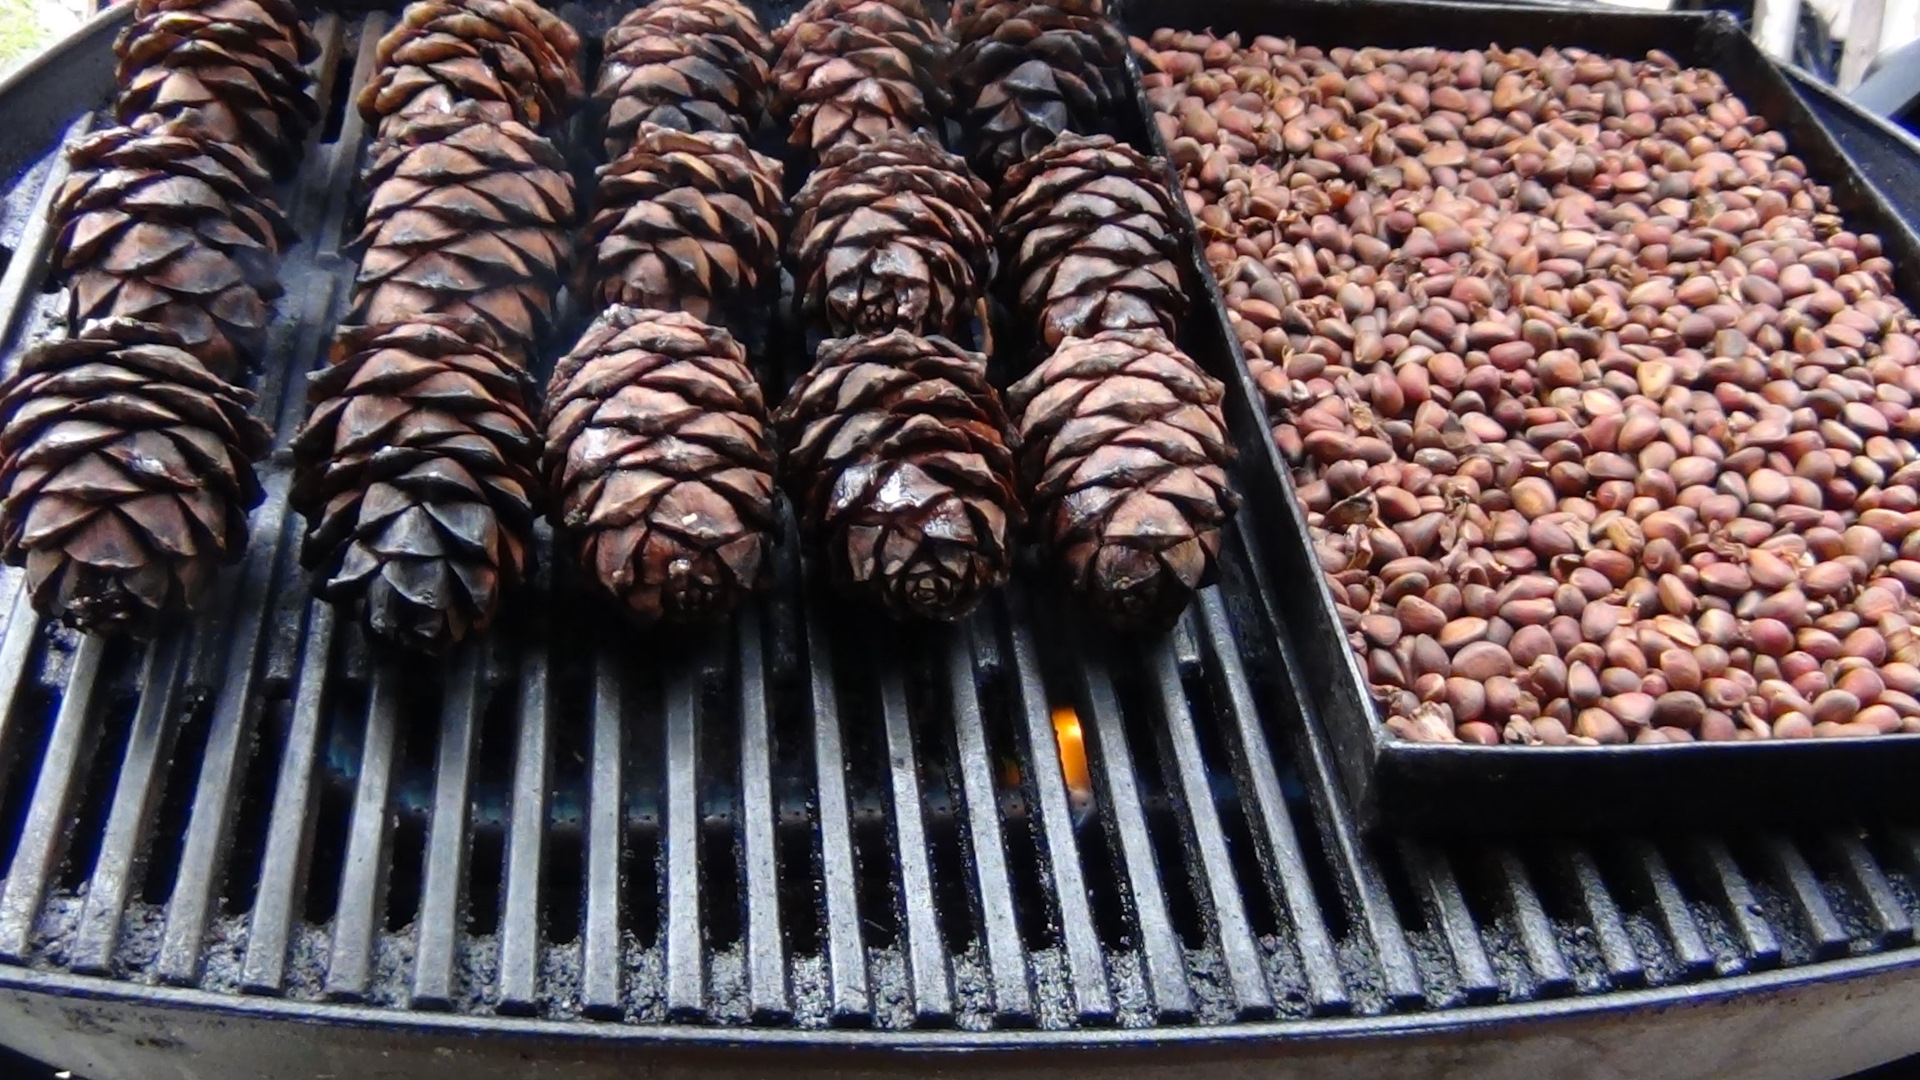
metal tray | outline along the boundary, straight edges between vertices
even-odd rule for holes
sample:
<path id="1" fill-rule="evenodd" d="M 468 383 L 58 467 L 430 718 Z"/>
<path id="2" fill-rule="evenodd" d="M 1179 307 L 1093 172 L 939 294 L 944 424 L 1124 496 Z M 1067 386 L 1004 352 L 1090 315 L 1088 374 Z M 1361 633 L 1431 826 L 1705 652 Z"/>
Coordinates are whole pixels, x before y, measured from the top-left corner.
<path id="1" fill-rule="evenodd" d="M 1330 592 L 1315 559 L 1288 466 L 1267 439 L 1250 446 L 1243 439 L 1241 481 L 1246 486 L 1248 529 L 1261 542 L 1306 679 L 1296 690 L 1331 735 L 1347 799 L 1364 828 L 1420 832 L 1613 830 L 1668 821 L 1693 829 L 1721 822 L 1789 822 L 1910 803 L 1911 778 L 1920 766 L 1920 734 L 1844 740 L 1601 747 L 1476 747 L 1409 743 L 1391 737 L 1379 722 L 1368 683 L 1340 625 Z M 1291 37 L 1320 46 L 1541 47 L 1579 45 L 1621 56 L 1662 49 L 1684 64 L 1714 69 L 1757 112 L 1778 127 L 1854 228 L 1880 233 L 1903 299 L 1920 301 L 1920 236 L 1875 182 L 1892 191 L 1920 189 L 1920 157 L 1901 157 L 1899 143 L 1883 142 L 1868 174 L 1789 82 L 1725 12 L 1645 13 L 1613 9 L 1389 0 L 1122 0 L 1116 12 L 1127 33 L 1143 39 L 1159 26 Z M 1268 431 L 1266 414 L 1228 322 L 1223 297 L 1203 263 L 1195 267 L 1213 311 L 1193 318 L 1209 367 L 1228 380 L 1233 429 Z M 1146 132 L 1163 155 L 1166 149 L 1153 123 Z"/>

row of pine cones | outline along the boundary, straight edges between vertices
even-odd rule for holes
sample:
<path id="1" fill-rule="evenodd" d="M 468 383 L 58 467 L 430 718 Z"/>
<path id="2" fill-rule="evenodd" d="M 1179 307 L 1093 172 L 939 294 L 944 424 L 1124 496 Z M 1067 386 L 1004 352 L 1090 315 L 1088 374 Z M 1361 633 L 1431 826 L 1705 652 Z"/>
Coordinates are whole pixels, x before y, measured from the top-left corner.
<path id="1" fill-rule="evenodd" d="M 65 289 L 62 332 L 30 349 L 0 391 L 0 556 L 24 568 L 34 606 L 97 632 L 144 631 L 161 612 L 200 604 L 217 567 L 238 557 L 247 542 L 247 512 L 262 496 L 251 464 L 271 445 L 269 430 L 248 412 L 253 397 L 236 385 L 261 361 L 270 302 L 279 290 L 276 260 L 291 234 L 271 195 L 272 176 L 292 170 L 318 114 L 306 68 L 318 55 L 317 43 L 289 0 L 137 0 L 133 21 L 116 42 L 118 91 L 113 125 L 80 140 L 68 153 L 69 172 L 53 199 L 52 283 Z"/>

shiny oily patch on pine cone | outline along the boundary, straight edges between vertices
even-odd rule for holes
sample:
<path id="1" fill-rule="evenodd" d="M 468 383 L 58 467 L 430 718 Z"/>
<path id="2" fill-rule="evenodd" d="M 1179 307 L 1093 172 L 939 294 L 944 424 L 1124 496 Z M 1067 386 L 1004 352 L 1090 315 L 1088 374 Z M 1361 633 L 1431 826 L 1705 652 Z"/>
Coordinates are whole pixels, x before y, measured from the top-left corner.
<path id="1" fill-rule="evenodd" d="M 115 40 L 116 80 L 122 89 L 115 108 L 118 121 L 147 130 L 176 120 L 214 140 L 239 145 L 282 174 L 298 162 L 307 134 L 320 117 L 306 66 L 319 56 L 318 42 L 289 0 L 173 0 L 139 5 L 136 18 Z"/>
<path id="2" fill-rule="evenodd" d="M 397 324 L 342 328 L 334 344 L 328 367 L 310 378 L 308 419 L 292 443 L 295 474 L 289 502 L 309 523 L 301 561 L 315 573 L 315 593 L 338 603 L 361 602 L 373 636 L 402 647 L 435 654 L 490 624 L 504 590 L 522 578 L 538 499 L 538 434 L 526 406 L 531 382 L 523 370 L 496 347 L 484 323 L 444 316 L 424 316 Z"/>
<path id="3" fill-rule="evenodd" d="M 784 452 L 782 475 L 810 542 L 824 555 L 835 587 L 848 595 L 875 603 L 895 618 L 959 619 L 990 590 L 1004 584 L 1011 569 L 1013 532 L 1025 519 L 1014 489 L 1014 465 L 1008 420 L 998 394 L 987 380 L 985 358 L 946 339 L 895 331 L 880 337 L 835 339 L 821 345 L 813 368 L 794 385 L 775 417 Z"/>
<path id="4" fill-rule="evenodd" d="M 1022 309 L 1034 316 L 1046 346 L 1056 347 L 1067 338 L 1091 336 L 1103 330 L 1157 329 L 1173 336 L 1187 307 L 1177 263 L 1180 242 L 1175 208 L 1159 162 L 1107 136 L 1064 136 L 1008 173 L 996 226 L 1002 247 L 1001 276 Z"/>
<path id="5" fill-rule="evenodd" d="M 604 147 L 610 161 L 619 159 L 644 123 L 652 123 L 683 131 L 750 135 L 766 107 L 771 81 L 772 40 L 759 24 L 751 8 L 738 0 L 657 0 L 626 16 L 605 35 L 603 57 L 593 98 L 606 112 Z"/>
<path id="6" fill-rule="evenodd" d="M 1106 131 L 1119 111 L 1131 107 L 1125 76 L 1126 38 L 1106 16 L 1099 0 L 994 0 L 985 4 L 955 6 L 948 33 L 959 45 L 954 58 L 955 92 L 975 148 L 971 159 L 975 169 L 992 182 L 998 182 L 1012 166 L 1043 151 L 1060 134 Z"/>
<path id="7" fill-rule="evenodd" d="M 602 303 L 681 311 L 716 324 L 739 325 L 736 319 L 760 320 L 777 291 L 781 225 L 786 213 L 780 162 L 755 152 L 740 137 L 715 133 L 687 133 L 646 123 L 634 145 L 619 160 L 600 170 L 595 212 L 589 230 L 595 256 L 592 274 Z"/>
<path id="8" fill-rule="evenodd" d="M 482 320 L 510 354 L 524 359 L 551 324 L 555 296 L 571 253 L 570 229 L 575 215 L 571 177 L 559 152 L 549 141 L 517 121 L 495 121 L 470 104 L 450 113 L 423 113 L 402 118 L 372 149 L 363 184 L 368 193 L 364 226 L 350 247 L 361 256 L 350 321 L 370 325 L 398 322 L 430 313 Z"/>
<path id="9" fill-rule="evenodd" d="M 1158 629 L 1173 623 L 1196 589 L 1212 581 L 1223 527 L 1239 503 L 1225 472 L 1233 454 L 1221 408 L 1223 387 L 1158 331 L 1106 331 L 1087 339 L 1071 339 L 1007 391 L 1021 445 L 1022 486 L 1045 546 L 1074 589 L 1118 627 Z"/>
<path id="10" fill-rule="evenodd" d="M 743 349 L 731 335 L 688 314 L 616 306 L 601 315 L 557 366 L 546 393 L 544 467 L 555 502 L 550 519 L 573 542 L 581 566 L 638 621 L 706 621 L 723 617 L 765 581 L 775 535 L 774 466 L 765 403 Z"/>
<path id="11" fill-rule="evenodd" d="M 27 351 L 17 372 L 0 387 L 0 549 L 7 562 L 24 567 L 34 607 L 92 633 L 148 635 L 161 614 L 192 610 L 203 601 L 217 566 L 237 560 L 247 541 L 247 514 L 263 494 L 250 463 L 270 448 L 271 432 L 248 412 L 254 396 L 221 380 L 166 327 L 122 318 L 90 322 L 73 337 L 43 342 Z"/>
<path id="12" fill-rule="evenodd" d="M 383 135 L 396 117 L 451 111 L 469 102 L 491 120 L 517 120 L 535 129 L 560 125 L 585 94 L 575 63 L 581 42 L 570 25 L 532 0 L 416 0 L 404 9 L 400 22 L 377 43 L 376 69 L 356 102 L 362 116 Z"/>
<path id="13" fill-rule="evenodd" d="M 71 172 L 52 201 L 50 215 L 58 231 L 51 250 L 52 278 L 68 289 L 67 324 L 78 326 L 92 319 L 123 317 L 164 325 L 217 376 L 232 380 L 259 355 L 269 318 L 267 302 L 281 292 L 275 267 L 281 244 L 291 237 L 285 219 L 269 195 L 270 178 L 254 157 L 193 131 L 171 125 L 149 133 L 118 126 L 82 138 L 67 151 Z"/>
<path id="14" fill-rule="evenodd" d="M 947 42 L 918 0 L 812 0 L 774 33 L 776 48 L 774 114 L 790 124 L 790 144 L 819 155 L 839 144 L 873 141 L 889 134 L 936 130 L 940 113 L 950 103 L 946 89 Z"/>
<path id="15" fill-rule="evenodd" d="M 920 334 L 955 334 L 975 315 L 993 271 L 993 242 L 986 230 L 988 188 L 968 171 L 965 161 L 924 135 L 891 135 L 869 144 L 842 145 L 827 152 L 795 200 L 796 220 L 790 243 L 801 315 L 830 335 L 869 334 L 901 329 Z"/>

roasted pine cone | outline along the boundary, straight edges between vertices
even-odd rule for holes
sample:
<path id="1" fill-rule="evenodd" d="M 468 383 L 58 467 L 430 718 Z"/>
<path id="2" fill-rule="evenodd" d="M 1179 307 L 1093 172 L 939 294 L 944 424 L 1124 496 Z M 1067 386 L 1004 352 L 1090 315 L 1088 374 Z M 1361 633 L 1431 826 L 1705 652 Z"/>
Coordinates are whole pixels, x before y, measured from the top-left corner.
<path id="1" fill-rule="evenodd" d="M 115 44 L 121 93 L 115 109 L 118 120 L 145 130 L 180 120 L 213 140 L 241 146 L 280 173 L 297 163 L 306 135 L 319 116 L 305 66 L 318 57 L 318 43 L 290 0 L 138 0 L 135 21 L 122 32 Z"/>
<path id="2" fill-rule="evenodd" d="M 147 634 L 162 613 L 189 610 L 201 602 L 217 566 L 237 559 L 247 543 L 247 512 L 262 496 L 250 462 L 268 450 L 272 435 L 247 411 L 254 397 L 222 380 L 163 326 L 118 318 L 89 322 L 73 337 L 40 344 L 26 352 L 17 372 L 0 387 L 0 552 L 10 564 L 23 565 L 34 607 L 90 632 Z"/>
<path id="3" fill-rule="evenodd" d="M 573 29 L 534 0 L 416 0 L 405 8 L 401 21 L 378 42 L 376 56 L 378 67 L 357 101 L 362 117 L 385 133 L 394 116 L 449 111 L 464 102 L 475 102 L 489 119 L 516 120 L 534 129 L 560 125 L 584 94 L 574 63 L 581 43 Z"/>
<path id="4" fill-rule="evenodd" d="M 617 160 L 632 142 L 641 125 L 649 122 L 689 132 L 713 131 L 748 136 L 764 111 L 771 78 L 769 62 L 774 46 L 748 6 L 740 0 L 655 0 L 627 17 L 607 33 L 595 98 L 607 111 L 605 149 L 609 160 Z"/>
<path id="5" fill-rule="evenodd" d="M 544 470 L 555 499 L 552 523 L 575 541 L 580 563 L 639 622 L 705 620 L 723 616 L 764 580 L 774 535 L 773 468 L 765 404 L 741 346 L 726 332 L 687 314 L 615 306 L 600 316 L 556 368 L 546 394 Z"/>
<path id="6" fill-rule="evenodd" d="M 699 319 L 728 325 L 739 317 L 762 318 L 769 290 L 778 291 L 779 226 L 785 215 L 780 163 L 755 152 L 738 136 L 712 133 L 693 134 L 647 124 L 628 153 L 600 171 L 597 209 L 589 229 L 595 249 L 593 276 L 602 303 L 687 312 Z"/>
<path id="7" fill-rule="evenodd" d="M 887 134 L 934 130 L 948 99 L 945 88 L 946 44 L 941 30 L 928 18 L 919 0 L 811 0 L 773 35 L 780 54 L 775 66 L 775 113 L 791 122 L 790 143 L 819 155 L 839 143 L 871 141 Z"/>
<path id="8" fill-rule="evenodd" d="M 920 334 L 954 334 L 973 315 L 992 276 L 993 242 L 987 231 L 989 189 L 969 172 L 963 159 L 944 150 L 926 135 L 888 135 L 873 143 L 842 145 L 828 151 L 795 200 L 797 218 L 791 241 L 797 292 L 804 316 L 833 335 L 883 333 L 897 328 Z"/>
<path id="9" fill-rule="evenodd" d="M 1161 628 L 1178 618 L 1195 589 L 1211 581 L 1223 526 L 1238 505 L 1224 469 L 1232 454 L 1220 405 L 1223 387 L 1158 331 L 1105 331 L 1087 339 L 1071 339 L 1007 391 L 1020 440 L 1022 489 L 1052 557 L 1064 571 L 1072 587 L 1119 627 Z"/>
<path id="10" fill-rule="evenodd" d="M 1009 576 L 1013 530 L 1025 520 L 1015 493 L 1007 415 L 987 378 L 985 358 L 940 337 L 924 338 L 896 330 L 881 337 L 836 339 L 821 345 L 814 367 L 793 386 L 775 419 L 785 452 L 783 477 L 809 539 L 824 551 L 834 583 L 845 593 L 875 602 L 895 618 L 958 619 Z"/>
<path id="11" fill-rule="evenodd" d="M 1112 329 L 1159 329 L 1174 335 L 1186 304 L 1176 260 L 1179 247 L 1175 209 L 1157 162 L 1106 136 L 1065 136 L 1009 172 L 997 221 L 1002 247 L 1001 275 L 1020 305 L 1032 315 L 1048 348 L 1056 347 L 1067 337 L 1084 337 Z"/>
<path id="12" fill-rule="evenodd" d="M 971 161 L 981 175 L 996 184 L 1014 164 L 1038 154 L 1062 133 L 1089 134 L 1109 129 L 1113 117 L 1130 107 L 1125 79 L 1126 39 L 1105 15 L 1102 0 L 990 0 L 985 4 L 955 7 L 948 32 L 959 44 L 954 61 L 956 96 L 975 149 Z"/>
<path id="13" fill-rule="evenodd" d="M 67 152 L 72 171 L 53 201 L 51 216 L 59 231 L 51 253 L 52 277 L 69 290 L 66 316 L 71 327 L 96 318 L 125 317 L 164 325 L 215 375 L 232 381 L 258 355 L 269 318 L 266 302 L 279 294 L 275 257 L 288 234 L 285 220 L 269 195 L 270 177 L 252 156 L 195 132 L 171 126 L 146 134 L 127 127 L 110 128 L 81 139 Z"/>
<path id="14" fill-rule="evenodd" d="M 571 179 L 560 153 L 545 139 L 517 121 L 494 121 L 470 103 L 448 113 L 420 113 L 401 118 L 372 150 L 363 183 L 368 193 L 364 226 L 353 246 L 362 253 L 350 321 L 370 325 L 400 322 L 422 314 L 448 314 L 484 320 L 509 354 L 524 359 L 550 324 L 556 294 L 570 253 L 570 228 L 574 221 Z"/>
<path id="15" fill-rule="evenodd" d="M 538 436 L 526 404 L 531 381 L 522 369 L 494 346 L 485 324 L 443 316 L 423 316 L 400 324 L 343 328 L 334 345 L 328 368 L 311 377 L 308 420 L 292 444 L 295 474 L 289 501 L 308 521 L 302 563 L 316 571 L 315 591 L 334 602 L 362 601 L 369 630 L 382 641 L 434 653 L 489 625 L 503 589 L 520 580 L 536 511 Z"/>

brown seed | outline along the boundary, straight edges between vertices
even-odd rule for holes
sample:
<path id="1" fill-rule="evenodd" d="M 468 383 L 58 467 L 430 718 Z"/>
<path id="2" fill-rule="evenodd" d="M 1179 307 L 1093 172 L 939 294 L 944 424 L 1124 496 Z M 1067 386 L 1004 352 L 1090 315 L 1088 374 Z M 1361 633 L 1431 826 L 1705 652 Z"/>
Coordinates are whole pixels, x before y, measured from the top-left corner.
<path id="1" fill-rule="evenodd" d="M 1487 641 L 1479 641 L 1464 646 L 1453 657 L 1453 671 L 1461 677 L 1481 681 L 1510 673 L 1512 669 L 1512 657 L 1503 647 Z"/>
<path id="2" fill-rule="evenodd" d="M 1812 717 L 1816 723 L 1848 723 L 1855 719 L 1861 708 L 1861 702 L 1858 697 L 1844 690 L 1832 689 L 1821 694 L 1813 701 Z"/>
<path id="3" fill-rule="evenodd" d="M 1575 735 L 1591 739 L 1603 745 L 1618 745 L 1628 741 L 1626 730 L 1612 714 L 1601 708 L 1586 708 L 1579 712 L 1573 730 Z"/>
<path id="4" fill-rule="evenodd" d="M 1441 645 L 1451 651 L 1473 642 L 1482 640 L 1487 636 L 1488 624 L 1487 619 L 1468 616 L 1449 621 L 1438 630 L 1437 639 Z"/>
<path id="5" fill-rule="evenodd" d="M 1698 727 L 1706 712 L 1705 704 L 1699 694 L 1685 691 L 1669 691 L 1658 696 L 1655 707 L 1655 721 L 1660 724 L 1690 729 Z"/>
<path id="6" fill-rule="evenodd" d="M 1406 633 L 1426 635 L 1436 635 L 1447 623 L 1447 617 L 1440 609 L 1420 596 L 1402 596 L 1396 606 L 1395 615 Z"/>

